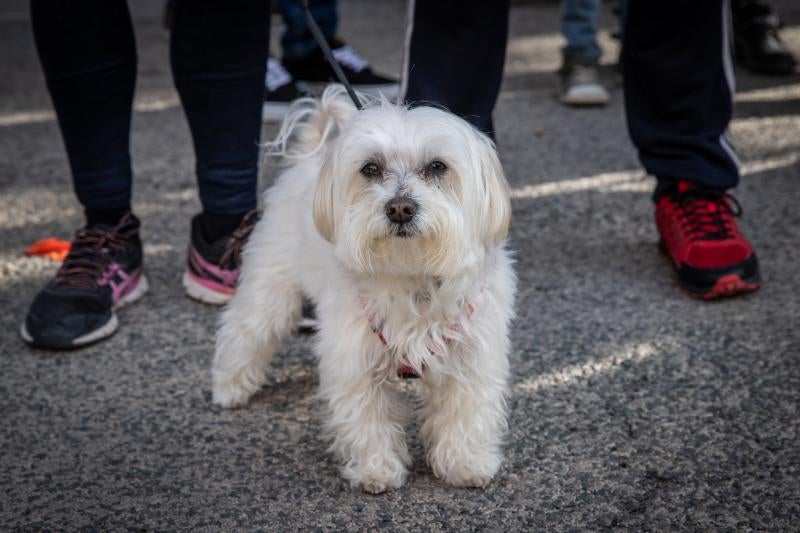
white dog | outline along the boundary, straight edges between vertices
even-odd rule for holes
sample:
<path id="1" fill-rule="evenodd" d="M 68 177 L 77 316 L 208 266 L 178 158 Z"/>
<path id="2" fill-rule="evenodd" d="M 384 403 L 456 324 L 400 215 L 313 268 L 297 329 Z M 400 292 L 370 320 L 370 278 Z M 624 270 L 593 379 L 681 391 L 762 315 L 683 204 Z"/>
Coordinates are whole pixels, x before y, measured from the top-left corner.
<path id="1" fill-rule="evenodd" d="M 246 244 L 237 292 L 222 315 L 213 364 L 213 401 L 224 407 L 242 406 L 263 383 L 270 361 L 299 318 L 303 293 L 315 302 L 320 326 L 317 341 L 321 396 L 327 406 L 326 425 L 345 478 L 354 486 L 373 494 L 403 485 L 410 460 L 403 432 L 410 414 L 398 391 L 398 374 L 419 374 L 421 435 L 433 473 L 454 486 L 480 487 L 487 484 L 499 468 L 506 423 L 505 395 L 508 377 L 509 323 L 512 318 L 516 280 L 505 244 L 511 214 L 509 189 L 492 142 L 462 119 L 432 107 L 405 108 L 382 101 L 370 101 L 358 112 L 340 86 L 331 86 L 319 101 L 309 99 L 293 107 L 273 145 L 291 163 L 265 195 L 265 214 Z"/>

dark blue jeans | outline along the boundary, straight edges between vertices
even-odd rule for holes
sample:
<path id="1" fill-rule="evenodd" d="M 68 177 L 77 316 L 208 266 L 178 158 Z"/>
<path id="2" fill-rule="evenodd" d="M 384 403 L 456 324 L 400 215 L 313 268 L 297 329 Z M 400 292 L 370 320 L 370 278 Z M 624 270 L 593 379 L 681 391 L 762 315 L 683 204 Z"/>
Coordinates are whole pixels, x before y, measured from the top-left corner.
<path id="1" fill-rule="evenodd" d="M 562 50 L 562 54 L 566 57 L 593 62 L 599 60 L 602 54 L 602 50 L 597 41 L 597 24 L 601 5 L 599 0 L 562 0 L 561 29 L 567 44 Z"/>
<path id="2" fill-rule="evenodd" d="M 659 179 L 657 194 L 663 191 L 675 180 L 687 180 L 721 190 L 736 187 L 739 179 L 739 161 L 727 131 L 732 116 L 734 83 L 729 4 L 728 0 L 629 0 L 622 53 L 624 74 L 625 107 L 629 133 L 638 150 L 640 160 L 647 171 Z"/>
<path id="3" fill-rule="evenodd" d="M 281 39 L 282 57 L 288 59 L 296 59 L 307 55 L 318 48 L 317 44 L 307 25 L 301 8 L 296 0 L 279 0 L 279 7 L 285 25 L 285 29 Z M 309 10 L 325 37 L 329 39 L 335 36 L 338 24 L 337 5 L 336 0 L 310 0 L 309 5 Z"/>
<path id="4" fill-rule="evenodd" d="M 464 118 L 482 131 L 494 137 L 492 113 L 501 86 L 508 32 L 510 0 L 421 0 L 413 3 L 412 24 L 410 40 L 406 44 L 406 62 L 401 97 L 410 104 L 437 104 Z"/>
<path id="5" fill-rule="evenodd" d="M 174 0 L 170 56 L 175 83 L 190 126 L 197 160 L 196 169 L 201 201 L 206 212 L 224 215 L 241 214 L 255 207 L 257 202 L 258 151 L 264 79 L 269 40 L 269 2 L 264 0 Z M 132 106 L 137 64 L 133 27 L 125 0 L 31 0 L 31 10 L 35 41 L 68 155 L 75 190 L 80 201 L 87 210 L 123 209 L 130 206 L 132 174 L 129 148 Z"/>

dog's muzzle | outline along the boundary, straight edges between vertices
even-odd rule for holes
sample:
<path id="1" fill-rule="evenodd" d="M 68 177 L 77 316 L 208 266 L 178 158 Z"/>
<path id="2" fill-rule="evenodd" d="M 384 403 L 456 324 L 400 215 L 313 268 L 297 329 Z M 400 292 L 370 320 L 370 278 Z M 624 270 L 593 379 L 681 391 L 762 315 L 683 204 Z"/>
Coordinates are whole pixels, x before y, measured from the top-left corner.
<path id="1" fill-rule="evenodd" d="M 406 196 L 398 196 L 388 201 L 385 205 L 385 213 L 388 219 L 394 224 L 404 225 L 412 221 L 416 214 L 418 209 L 417 203 L 412 199 Z"/>

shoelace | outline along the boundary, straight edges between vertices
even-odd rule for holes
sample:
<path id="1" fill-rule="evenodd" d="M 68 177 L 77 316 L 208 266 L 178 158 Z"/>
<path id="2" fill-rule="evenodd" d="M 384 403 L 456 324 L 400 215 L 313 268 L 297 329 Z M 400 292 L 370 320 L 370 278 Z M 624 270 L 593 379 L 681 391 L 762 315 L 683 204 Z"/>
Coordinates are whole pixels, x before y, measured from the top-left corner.
<path id="1" fill-rule="evenodd" d="M 332 53 L 337 62 L 346 66 L 356 72 L 359 72 L 365 69 L 369 66 L 368 62 L 356 53 L 351 46 L 347 45 L 332 50 Z"/>
<path id="2" fill-rule="evenodd" d="M 244 216 L 239 226 L 234 231 L 229 238 L 226 244 L 226 249 L 219 262 L 219 266 L 229 266 L 233 269 L 238 269 L 241 264 L 241 250 L 255 226 L 259 216 L 258 210 L 252 210 Z"/>
<path id="3" fill-rule="evenodd" d="M 97 287 L 99 279 L 111 261 L 114 253 L 124 251 L 127 239 L 132 235 L 132 231 L 125 233 L 116 231 L 116 229 L 109 230 L 87 227 L 78 231 L 72 245 L 70 252 L 57 272 L 53 281 L 56 286 L 64 287 L 90 289 Z"/>
<path id="4" fill-rule="evenodd" d="M 728 193 L 718 193 L 706 190 L 695 189 L 676 195 L 676 203 L 680 206 L 685 226 L 688 230 L 692 240 L 723 240 L 733 237 L 733 218 L 742 215 L 742 208 L 738 201 Z"/>
<path id="5" fill-rule="evenodd" d="M 266 85 L 268 91 L 272 92 L 285 85 L 291 83 L 293 79 L 291 75 L 277 59 L 270 57 L 267 62 Z"/>

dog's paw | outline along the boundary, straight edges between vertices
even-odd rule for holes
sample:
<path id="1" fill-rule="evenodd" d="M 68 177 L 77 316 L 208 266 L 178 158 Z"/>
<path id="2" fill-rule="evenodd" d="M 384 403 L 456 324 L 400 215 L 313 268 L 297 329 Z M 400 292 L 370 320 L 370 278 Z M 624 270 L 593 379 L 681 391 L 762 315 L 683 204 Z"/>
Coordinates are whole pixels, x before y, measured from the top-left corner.
<path id="1" fill-rule="evenodd" d="M 383 475 L 374 475 L 352 480 L 351 485 L 355 488 L 365 493 L 374 495 L 381 494 L 391 489 L 395 489 L 400 487 L 404 484 L 406 476 L 406 471 L 399 474 L 395 473 L 391 476 Z"/>
<path id="2" fill-rule="evenodd" d="M 499 469 L 501 460 L 498 454 L 486 453 L 468 457 L 464 457 L 456 461 L 441 461 L 431 457 L 431 466 L 435 476 L 454 486 L 468 488 L 485 488 L 491 481 Z"/>
<path id="3" fill-rule="evenodd" d="M 254 392 L 250 388 L 228 381 L 226 382 L 214 382 L 212 392 L 212 402 L 216 405 L 230 409 L 240 407 L 246 404 Z"/>
<path id="4" fill-rule="evenodd" d="M 451 485 L 464 488 L 485 488 L 493 479 L 494 473 L 474 471 L 470 469 L 458 468 L 452 468 L 447 471 L 438 471 L 434 468 L 434 474 L 439 478 Z"/>
<path id="5" fill-rule="evenodd" d="M 491 481 L 494 476 L 488 475 L 480 475 L 472 473 L 467 473 L 464 475 L 451 475 L 447 477 L 446 481 L 453 486 L 465 488 L 475 488 L 484 489 Z"/>
<path id="6" fill-rule="evenodd" d="M 355 488 L 365 493 L 375 495 L 380 494 L 386 492 L 389 488 L 384 482 L 376 480 L 366 480 L 356 483 Z"/>
<path id="7" fill-rule="evenodd" d="M 266 377 L 263 369 L 256 365 L 251 365 L 233 370 L 226 369 L 223 365 L 216 365 L 212 369 L 212 399 L 213 403 L 225 408 L 233 408 L 240 407 L 247 403 L 251 396 L 260 389 L 264 382 Z"/>
<path id="8" fill-rule="evenodd" d="M 404 465 L 399 461 L 390 461 L 381 468 L 376 467 L 352 470 L 346 468 L 345 475 L 350 480 L 351 486 L 365 493 L 372 494 L 380 494 L 385 492 L 390 489 L 399 488 L 404 484 L 407 477 L 407 470 Z"/>

